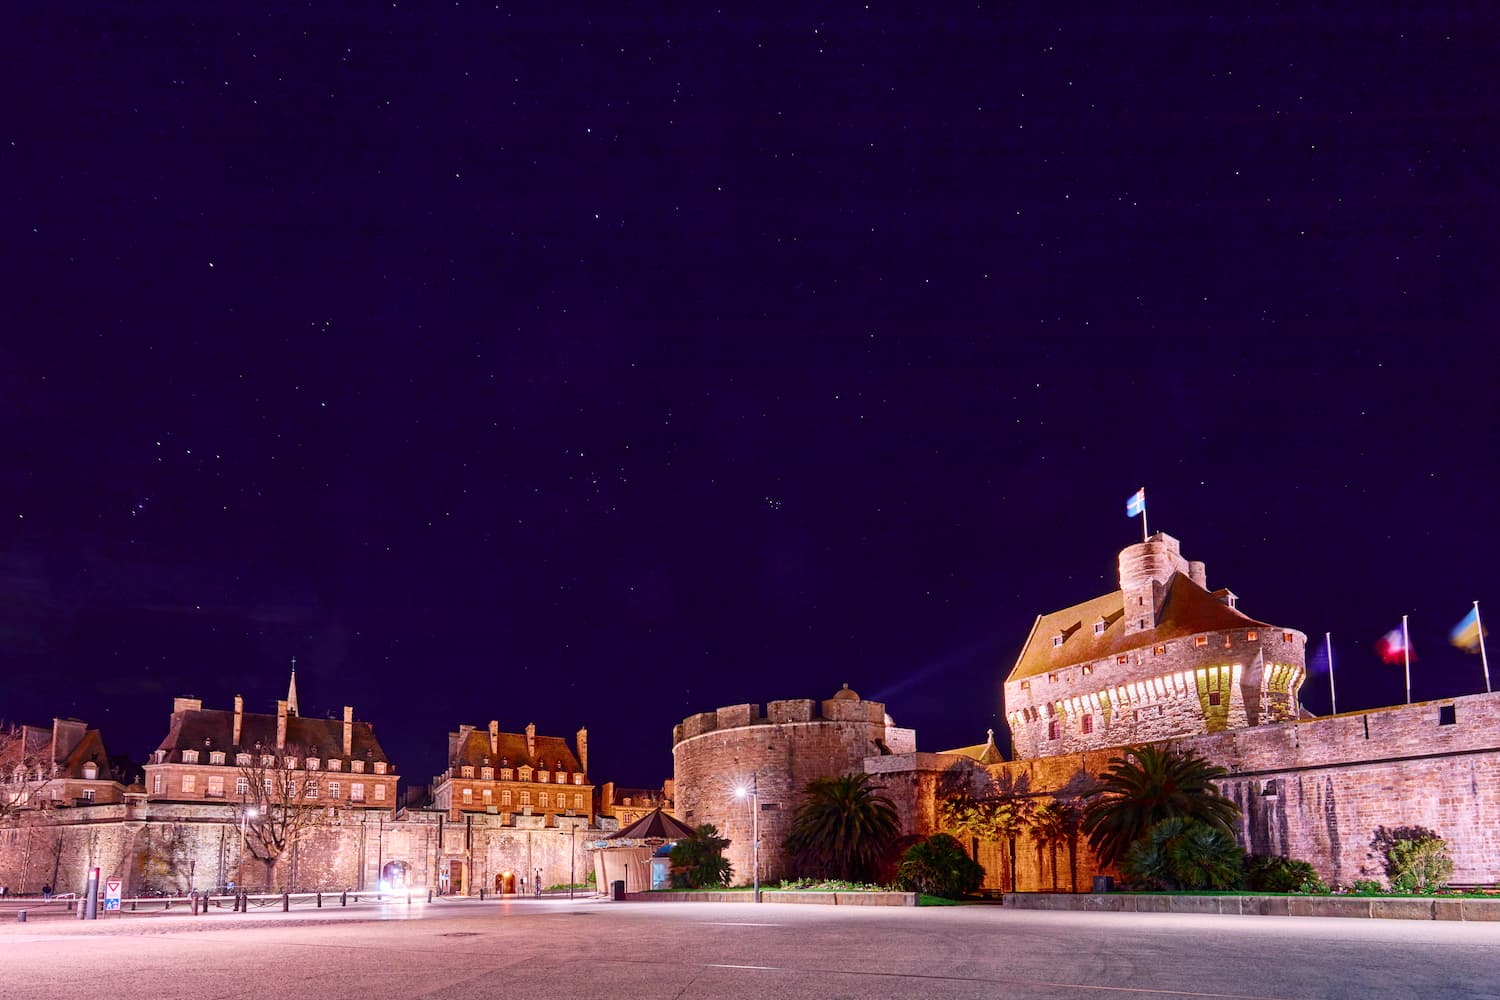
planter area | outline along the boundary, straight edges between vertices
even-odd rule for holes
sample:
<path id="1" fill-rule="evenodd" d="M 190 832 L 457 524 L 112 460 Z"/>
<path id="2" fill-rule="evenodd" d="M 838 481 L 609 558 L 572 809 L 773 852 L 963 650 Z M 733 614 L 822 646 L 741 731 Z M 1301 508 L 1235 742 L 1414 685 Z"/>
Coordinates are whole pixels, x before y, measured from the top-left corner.
<path id="1" fill-rule="evenodd" d="M 761 890 L 763 903 L 860 906 L 917 906 L 917 893 L 889 891 L 884 892 L 778 890 Z M 627 897 L 630 901 L 678 902 L 754 903 L 753 892 L 743 891 L 699 891 L 695 892 L 657 892 L 632 894 Z"/>
<path id="2" fill-rule="evenodd" d="M 1004 894 L 1004 906 L 1024 909 L 1066 911 L 1332 917 L 1500 922 L 1500 899 L 1478 899 L 1447 897 L 1413 898 L 1334 896 L 1256 896 L 1252 895 L 1196 896 L 1110 893 L 1094 894 Z"/>

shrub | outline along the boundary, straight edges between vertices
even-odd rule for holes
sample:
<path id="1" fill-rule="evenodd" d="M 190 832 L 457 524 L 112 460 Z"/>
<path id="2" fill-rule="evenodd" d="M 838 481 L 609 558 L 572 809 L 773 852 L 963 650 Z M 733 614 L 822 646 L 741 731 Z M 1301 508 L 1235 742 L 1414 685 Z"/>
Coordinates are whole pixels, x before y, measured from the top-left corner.
<path id="1" fill-rule="evenodd" d="M 1249 890 L 1263 892 L 1296 892 L 1304 883 L 1318 879 L 1317 871 L 1307 862 L 1279 856 L 1250 855 L 1245 858 L 1245 884 Z"/>
<path id="2" fill-rule="evenodd" d="M 693 836 L 678 841 L 670 851 L 671 869 L 670 875 L 672 888 L 687 889 L 728 885 L 731 875 L 731 866 L 722 853 L 729 845 L 730 841 L 721 837 L 716 827 L 711 824 L 703 824 L 696 829 Z"/>
<path id="3" fill-rule="evenodd" d="M 1351 894 L 1364 896 L 1384 894 L 1384 887 L 1378 880 L 1370 879 L 1356 879 L 1350 889 Z"/>
<path id="4" fill-rule="evenodd" d="M 1392 887 L 1394 891 L 1432 893 L 1444 888 L 1452 874 L 1453 864 L 1444 841 L 1436 837 L 1428 837 L 1416 840 L 1398 840 L 1392 846 L 1388 855 L 1393 874 Z"/>
<path id="5" fill-rule="evenodd" d="M 1330 887 L 1315 876 L 1312 878 L 1304 881 L 1295 891 L 1301 894 L 1314 895 L 1328 895 L 1331 891 Z"/>
<path id="6" fill-rule="evenodd" d="M 960 843 L 950 835 L 939 833 L 909 847 L 903 855 L 897 871 L 897 884 L 905 890 L 955 899 L 978 889 L 983 883 L 984 869 L 967 855 Z"/>
<path id="7" fill-rule="evenodd" d="M 1183 889 L 1226 889 L 1238 887 L 1243 881 L 1243 852 L 1223 829 L 1205 822 L 1178 817 L 1164 820 L 1150 827 L 1144 836 L 1131 846 L 1120 864 L 1121 872 L 1130 882 L 1150 888 Z"/>

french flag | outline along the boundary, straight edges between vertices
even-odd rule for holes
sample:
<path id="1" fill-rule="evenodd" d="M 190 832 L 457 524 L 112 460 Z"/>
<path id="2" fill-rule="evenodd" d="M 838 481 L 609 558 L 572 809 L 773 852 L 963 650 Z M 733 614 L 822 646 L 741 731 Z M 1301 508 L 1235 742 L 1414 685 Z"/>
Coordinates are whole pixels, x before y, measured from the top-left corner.
<path id="1" fill-rule="evenodd" d="M 1379 640 L 1376 645 L 1377 652 L 1383 662 L 1390 664 L 1400 664 L 1406 661 L 1409 654 L 1411 659 L 1415 659 L 1415 655 L 1410 653 L 1407 640 L 1402 629 L 1398 628 L 1390 631 Z"/>

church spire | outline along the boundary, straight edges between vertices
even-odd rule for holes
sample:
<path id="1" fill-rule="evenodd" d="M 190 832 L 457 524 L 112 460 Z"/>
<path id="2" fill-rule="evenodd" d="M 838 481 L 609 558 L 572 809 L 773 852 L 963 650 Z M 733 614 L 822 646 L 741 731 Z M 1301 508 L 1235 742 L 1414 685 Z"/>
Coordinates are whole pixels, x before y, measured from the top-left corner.
<path id="1" fill-rule="evenodd" d="M 291 659 L 291 672 L 287 700 L 287 710 L 289 716 L 295 716 L 299 714 L 298 710 L 296 684 L 295 668 L 296 662 L 294 655 Z"/>

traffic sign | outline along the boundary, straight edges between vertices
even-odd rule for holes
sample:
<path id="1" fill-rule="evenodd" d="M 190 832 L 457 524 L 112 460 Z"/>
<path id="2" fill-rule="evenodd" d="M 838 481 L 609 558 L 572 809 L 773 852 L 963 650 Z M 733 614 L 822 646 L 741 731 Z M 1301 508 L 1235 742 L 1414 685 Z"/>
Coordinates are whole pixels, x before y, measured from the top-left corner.
<path id="1" fill-rule="evenodd" d="M 122 879 L 117 877 L 105 879 L 105 911 L 118 911 L 120 907 L 122 884 Z"/>

